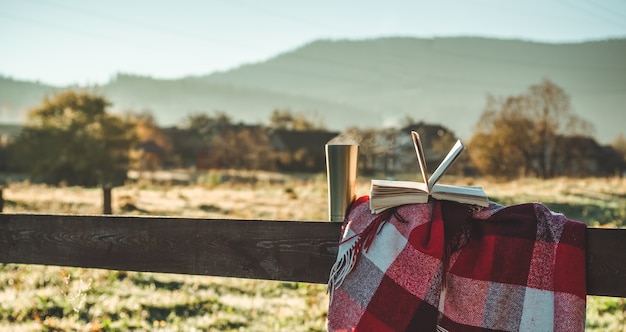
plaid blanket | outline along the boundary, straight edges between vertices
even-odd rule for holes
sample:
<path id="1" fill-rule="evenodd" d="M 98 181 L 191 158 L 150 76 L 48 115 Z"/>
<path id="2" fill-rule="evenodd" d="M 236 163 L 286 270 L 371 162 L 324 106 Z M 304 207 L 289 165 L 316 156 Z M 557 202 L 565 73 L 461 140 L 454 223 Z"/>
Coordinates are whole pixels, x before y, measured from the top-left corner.
<path id="1" fill-rule="evenodd" d="M 490 208 L 478 209 L 453 202 L 432 200 L 428 203 L 407 205 L 375 215 L 369 211 L 368 197 L 362 197 L 354 204 L 346 221 L 337 259 L 329 280 L 330 303 L 327 321 L 328 331 L 584 331 L 586 297 L 585 258 L 585 224 L 570 220 L 537 202 L 506 207 L 491 203 Z"/>

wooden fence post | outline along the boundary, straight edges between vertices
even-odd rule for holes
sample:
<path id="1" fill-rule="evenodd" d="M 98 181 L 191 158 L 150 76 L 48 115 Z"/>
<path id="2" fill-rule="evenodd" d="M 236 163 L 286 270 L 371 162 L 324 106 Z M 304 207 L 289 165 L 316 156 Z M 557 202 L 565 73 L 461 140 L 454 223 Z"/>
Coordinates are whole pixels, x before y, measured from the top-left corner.
<path id="1" fill-rule="evenodd" d="M 111 194 L 112 188 L 107 185 L 102 187 L 103 191 L 103 214 L 111 215 L 112 213 L 111 200 Z"/>
<path id="2" fill-rule="evenodd" d="M 0 213 L 4 212 L 3 211 L 4 203 L 3 192 L 3 188 L 0 187 Z"/>

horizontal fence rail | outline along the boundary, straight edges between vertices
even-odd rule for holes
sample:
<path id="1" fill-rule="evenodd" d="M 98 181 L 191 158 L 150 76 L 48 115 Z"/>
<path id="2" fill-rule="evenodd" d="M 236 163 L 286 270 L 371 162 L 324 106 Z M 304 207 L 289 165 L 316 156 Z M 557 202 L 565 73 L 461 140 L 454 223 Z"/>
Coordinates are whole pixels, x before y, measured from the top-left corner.
<path id="1" fill-rule="evenodd" d="M 341 223 L 318 222 L 220 219 L 206 219 L 162 217 L 0 214 L 0 263 L 15 263 L 68 266 L 149 272 L 158 272 L 320 283 L 326 283 L 330 269 L 336 258 Z M 588 228 L 587 233 L 587 293 L 591 295 L 626 297 L 626 229 Z"/>
<path id="2" fill-rule="evenodd" d="M 320 283 L 326 282 L 330 268 L 335 260 L 341 225 L 337 223 L 319 222 L 304 222 L 154 217 L 113 216 L 0 214 L 0 262 L 70 266 L 121 270 L 221 276 Z"/>

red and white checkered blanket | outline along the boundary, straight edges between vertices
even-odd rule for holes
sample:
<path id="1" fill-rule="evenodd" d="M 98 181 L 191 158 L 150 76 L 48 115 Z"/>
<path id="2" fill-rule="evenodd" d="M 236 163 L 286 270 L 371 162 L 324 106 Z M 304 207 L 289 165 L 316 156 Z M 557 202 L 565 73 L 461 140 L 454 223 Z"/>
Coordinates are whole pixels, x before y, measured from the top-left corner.
<path id="1" fill-rule="evenodd" d="M 585 263 L 585 235 L 586 225 L 552 212 L 542 204 L 531 203 L 505 207 L 492 203 L 489 208 L 478 210 L 458 203 L 432 200 L 428 203 L 407 205 L 374 216 L 370 211 L 367 197 L 361 197 L 354 205 L 345 223 L 337 261 L 331 272 L 329 287 L 331 297 L 327 325 L 328 331 L 584 331 L 586 292 Z"/>

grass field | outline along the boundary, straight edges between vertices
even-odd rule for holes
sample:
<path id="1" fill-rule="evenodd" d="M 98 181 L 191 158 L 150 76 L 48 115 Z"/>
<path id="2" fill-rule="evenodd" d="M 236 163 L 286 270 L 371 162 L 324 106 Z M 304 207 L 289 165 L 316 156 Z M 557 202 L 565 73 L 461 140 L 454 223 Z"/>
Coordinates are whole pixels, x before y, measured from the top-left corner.
<path id="1" fill-rule="evenodd" d="M 41 266 L 7 264 L 0 267 L 0 330 L 23 331 L 106 331 L 129 330 L 152 331 L 323 331 L 328 303 L 324 285 L 226 278 Z M 115 188 L 113 192 L 113 211 L 118 214 L 269 219 L 327 220 L 325 179 L 324 175 L 310 176 L 286 176 L 268 173 L 240 173 L 235 176 L 219 174 L 205 174 L 192 186 L 155 185 L 144 183 Z M 555 211 L 597 227 L 623 227 L 626 220 L 626 179 L 595 179 L 563 179 L 544 180 L 528 179 L 502 183 L 485 180 L 479 181 L 492 199 L 502 204 L 536 201 L 543 202 Z M 95 189 L 49 187 L 24 183 L 13 183 L 4 188 L 5 213 L 59 213 L 84 214 L 101 213 L 101 190 Z M 588 297 L 587 331 L 626 331 L 626 305 L 623 299 L 596 297 Z M 369 181 L 362 178 L 357 189 L 359 195 L 367 194 Z M 446 178 L 446 183 L 476 184 L 477 180 Z"/>

